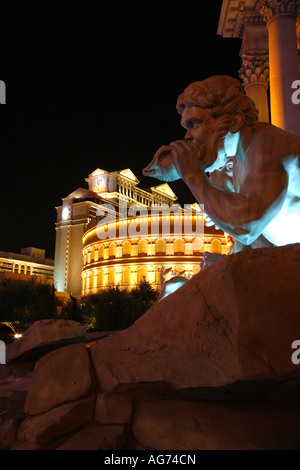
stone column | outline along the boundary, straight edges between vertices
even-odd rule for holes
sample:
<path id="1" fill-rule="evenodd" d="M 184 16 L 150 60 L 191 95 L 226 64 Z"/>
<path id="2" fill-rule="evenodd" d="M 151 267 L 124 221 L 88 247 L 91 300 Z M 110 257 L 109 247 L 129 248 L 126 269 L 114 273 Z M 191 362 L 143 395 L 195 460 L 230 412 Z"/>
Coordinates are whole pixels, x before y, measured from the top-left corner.
<path id="1" fill-rule="evenodd" d="M 269 52 L 270 74 L 271 119 L 272 124 L 289 131 L 300 135 L 300 105 L 293 104 L 291 97 L 293 92 L 292 88 L 292 84 L 295 80 L 299 80 L 299 63 L 296 32 L 297 0 L 259 0 L 257 7 L 264 16 L 267 24 L 269 35 Z"/>
<path id="2" fill-rule="evenodd" d="M 264 122 L 270 122 L 267 91 L 268 85 L 268 76 L 269 72 L 268 65 L 268 61 L 255 56 L 242 56 L 242 66 L 239 71 L 239 75 L 243 82 L 246 94 L 248 96 L 253 100 L 259 112 L 259 121 Z"/>
<path id="3" fill-rule="evenodd" d="M 254 101 L 259 112 L 259 121 L 265 122 L 269 122 L 269 112 L 268 97 L 267 93 L 269 80 L 269 68 L 268 45 L 268 32 L 265 24 L 256 17 L 248 19 L 244 26 L 242 37 L 242 45 L 240 55 L 242 62 L 242 66 L 239 71 L 239 75 L 243 82 L 246 94 Z"/>

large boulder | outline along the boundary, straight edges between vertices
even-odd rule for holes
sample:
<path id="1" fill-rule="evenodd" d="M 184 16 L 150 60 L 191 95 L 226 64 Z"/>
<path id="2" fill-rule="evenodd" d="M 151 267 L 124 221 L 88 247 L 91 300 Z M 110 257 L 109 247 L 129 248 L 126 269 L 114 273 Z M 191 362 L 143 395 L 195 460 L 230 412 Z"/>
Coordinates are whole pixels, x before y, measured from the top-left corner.
<path id="1" fill-rule="evenodd" d="M 244 251 L 221 259 L 195 276 L 176 292 L 155 305 L 130 328 L 104 339 L 90 348 L 95 371 L 102 391 L 114 391 L 119 385 L 145 383 L 164 383 L 176 390 L 203 387 L 220 387 L 240 381 L 251 381 L 276 378 L 292 372 L 300 372 L 300 367 L 292 362 L 292 343 L 300 337 L 300 244 L 279 247 Z"/>
<path id="2" fill-rule="evenodd" d="M 25 442 L 33 444 L 43 445 L 55 440 L 77 429 L 93 420 L 95 397 L 91 396 L 56 407 L 45 413 L 34 416 L 29 416 L 22 422 L 18 432 L 18 436 L 19 442 Z"/>
<path id="3" fill-rule="evenodd" d="M 85 328 L 80 324 L 72 320 L 58 319 L 47 319 L 43 320 L 37 321 L 29 328 L 28 328 L 20 339 L 15 341 L 7 347 L 7 363 L 13 360 L 34 361 L 38 359 L 43 355 L 54 349 L 64 346 L 64 345 L 86 341 L 87 336 Z"/>
<path id="4" fill-rule="evenodd" d="M 70 401 L 78 400 L 91 392 L 94 387 L 94 383 L 90 360 L 87 350 L 83 344 L 74 344 L 56 350 L 49 353 L 43 357 L 36 363 L 31 384 L 26 397 L 25 406 L 25 412 L 29 415 L 34 415 L 45 412 L 57 406 Z"/>

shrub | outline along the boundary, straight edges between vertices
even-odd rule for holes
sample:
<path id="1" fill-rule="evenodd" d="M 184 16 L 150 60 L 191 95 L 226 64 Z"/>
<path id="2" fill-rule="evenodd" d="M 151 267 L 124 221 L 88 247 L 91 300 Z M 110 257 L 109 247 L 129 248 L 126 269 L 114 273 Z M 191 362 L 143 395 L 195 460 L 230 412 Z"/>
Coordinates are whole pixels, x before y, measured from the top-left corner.
<path id="1" fill-rule="evenodd" d="M 124 329 L 128 327 L 132 324 L 150 308 L 158 296 L 158 292 L 144 279 L 139 285 L 131 291 L 122 290 L 117 286 L 111 286 L 106 290 L 100 293 L 91 295 L 87 298 L 82 308 L 82 320 L 86 327 L 93 325 L 92 328 L 99 331 L 110 331 Z"/>
<path id="2" fill-rule="evenodd" d="M 57 308 L 59 301 L 55 295 L 55 290 L 53 286 L 47 283 L 40 282 L 33 279 L 27 280 L 4 279 L 0 284 L 0 322 L 7 322 L 16 323 L 22 327 L 27 327 L 37 320 L 48 318 L 55 318 L 57 314 Z"/>

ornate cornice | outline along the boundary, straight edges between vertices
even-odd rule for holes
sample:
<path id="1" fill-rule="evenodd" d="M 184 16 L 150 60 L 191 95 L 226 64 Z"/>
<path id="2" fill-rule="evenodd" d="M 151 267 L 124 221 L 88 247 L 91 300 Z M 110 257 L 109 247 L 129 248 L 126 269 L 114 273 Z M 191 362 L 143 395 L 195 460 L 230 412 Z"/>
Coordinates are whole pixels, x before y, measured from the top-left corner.
<path id="1" fill-rule="evenodd" d="M 268 87 L 269 77 L 269 64 L 268 55 L 262 56 L 258 56 L 246 54 L 242 56 L 242 66 L 239 71 L 239 75 L 243 82 L 244 87 L 252 83 L 256 83 L 258 82 L 264 84 L 266 88 Z"/>
<path id="2" fill-rule="evenodd" d="M 298 0 L 259 0 L 256 7 L 258 11 L 262 14 L 267 22 L 274 18 L 274 17 L 282 15 L 287 16 L 291 16 L 295 18 L 297 17 L 299 5 L 298 4 Z"/>
<path id="3" fill-rule="evenodd" d="M 265 20 L 263 16 L 261 16 L 258 12 L 248 11 L 240 11 L 237 16 L 233 35 L 235 36 L 233 37 L 242 37 L 242 35 L 243 29 L 245 24 L 254 24 L 258 25 L 265 24 Z"/>

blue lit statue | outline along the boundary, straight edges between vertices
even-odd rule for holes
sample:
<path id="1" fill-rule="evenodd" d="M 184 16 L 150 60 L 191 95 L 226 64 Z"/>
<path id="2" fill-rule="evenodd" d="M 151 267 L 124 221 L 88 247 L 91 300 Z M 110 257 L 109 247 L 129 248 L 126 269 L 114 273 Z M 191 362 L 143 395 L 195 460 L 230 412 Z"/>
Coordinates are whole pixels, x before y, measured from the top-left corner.
<path id="1" fill-rule="evenodd" d="M 204 210 L 207 215 L 206 220 L 210 220 L 235 239 L 231 253 L 248 248 L 285 245 L 291 243 L 300 242 L 300 168 L 299 164 L 300 146 L 300 137 L 285 131 L 270 124 L 258 122 L 258 113 L 252 100 L 245 95 L 243 87 L 238 80 L 228 76 L 214 76 L 200 82 L 195 82 L 188 86 L 178 98 L 177 109 L 181 117 L 181 124 L 187 131 L 184 140 L 179 140 L 159 149 L 152 160 L 143 171 L 144 175 L 151 176 L 167 182 L 182 178 L 198 202 L 204 205 Z"/>

